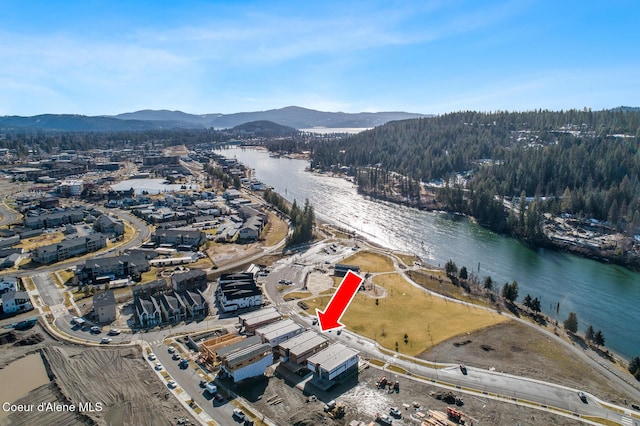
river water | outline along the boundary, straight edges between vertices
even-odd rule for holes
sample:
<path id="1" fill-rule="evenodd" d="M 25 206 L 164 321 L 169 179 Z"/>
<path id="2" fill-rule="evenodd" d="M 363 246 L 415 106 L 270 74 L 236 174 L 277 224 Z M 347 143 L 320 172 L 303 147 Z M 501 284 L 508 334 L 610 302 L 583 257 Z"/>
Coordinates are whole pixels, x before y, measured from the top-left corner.
<path id="1" fill-rule="evenodd" d="M 317 218 L 353 230 L 374 242 L 390 248 L 412 252 L 431 264 L 442 266 L 451 258 L 459 267 L 465 266 L 482 278 L 489 274 L 498 288 L 506 281 L 518 280 L 520 301 L 527 294 L 541 299 L 543 312 L 555 319 L 557 302 L 561 305 L 557 317 L 561 324 L 571 311 L 577 314 L 580 332 L 584 332 L 589 325 L 602 330 L 608 348 L 628 359 L 640 354 L 640 339 L 637 328 L 640 323 L 640 274 L 615 265 L 610 265 L 552 250 L 530 249 L 514 239 L 493 233 L 461 217 L 443 213 L 427 212 L 370 199 L 359 195 L 354 185 L 346 180 L 304 172 L 307 161 L 284 158 L 273 158 L 263 151 L 234 147 L 221 150 L 221 154 L 229 158 L 235 158 L 254 170 L 254 175 L 289 200 L 303 204 L 306 198 L 313 204 Z"/>

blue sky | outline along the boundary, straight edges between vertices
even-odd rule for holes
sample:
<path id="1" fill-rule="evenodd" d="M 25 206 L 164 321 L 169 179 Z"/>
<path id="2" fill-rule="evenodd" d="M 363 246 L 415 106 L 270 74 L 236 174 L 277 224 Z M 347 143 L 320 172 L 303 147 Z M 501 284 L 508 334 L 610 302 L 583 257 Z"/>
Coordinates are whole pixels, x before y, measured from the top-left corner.
<path id="1" fill-rule="evenodd" d="M 588 108 L 597 109 L 640 104 L 640 1 L 454 1 L 252 1 L 21 1 L 1 0 L 0 5 L 0 115 L 33 115 L 47 113 L 108 115 L 144 109 L 172 109 L 196 114 L 267 110 L 292 105 L 328 111 L 404 111 L 436 114 L 462 110 L 511 110 Z"/>

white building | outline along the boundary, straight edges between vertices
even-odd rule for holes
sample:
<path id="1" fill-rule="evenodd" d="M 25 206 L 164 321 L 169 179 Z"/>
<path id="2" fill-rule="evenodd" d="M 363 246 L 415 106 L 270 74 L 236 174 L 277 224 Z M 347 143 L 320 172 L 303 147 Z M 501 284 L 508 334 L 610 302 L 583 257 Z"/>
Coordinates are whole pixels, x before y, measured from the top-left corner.
<path id="1" fill-rule="evenodd" d="M 73 196 L 77 196 L 81 194 L 83 190 L 83 186 L 84 184 L 82 180 L 65 180 L 60 183 L 59 188 L 60 193 L 69 195 Z"/>
<path id="2" fill-rule="evenodd" d="M 338 380 L 354 371 L 357 371 L 359 357 L 358 352 L 340 343 L 336 343 L 331 345 L 307 359 L 307 368 L 314 373 L 314 379 L 319 379 L 320 382 L 333 382 Z"/>
<path id="3" fill-rule="evenodd" d="M 273 364 L 273 355 L 271 346 L 265 343 L 261 343 L 257 335 L 222 349 L 217 352 L 221 360 L 221 370 L 222 374 L 232 378 L 236 383 L 242 380 L 263 375 L 267 368 Z"/>
<path id="4" fill-rule="evenodd" d="M 215 293 L 216 299 L 218 303 L 224 312 L 233 312 L 240 309 L 260 307 L 263 302 L 262 292 L 255 282 L 253 275 L 249 273 L 236 273 L 232 274 L 222 274 L 218 280 L 218 286 Z"/>
<path id="5" fill-rule="evenodd" d="M 28 311 L 34 308 L 31 303 L 27 293 L 23 291 L 11 291 L 2 294 L 2 301 L 3 311 L 5 314 L 21 312 Z"/>

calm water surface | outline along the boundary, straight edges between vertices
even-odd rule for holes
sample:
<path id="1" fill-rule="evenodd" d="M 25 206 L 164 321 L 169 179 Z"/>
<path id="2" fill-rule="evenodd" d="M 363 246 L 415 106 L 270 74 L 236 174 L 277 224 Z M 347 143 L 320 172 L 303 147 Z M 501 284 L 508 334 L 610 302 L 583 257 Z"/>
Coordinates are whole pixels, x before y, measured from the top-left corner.
<path id="1" fill-rule="evenodd" d="M 483 277 L 490 275 L 499 287 L 506 281 L 518 280 L 520 301 L 527 293 L 541 299 L 543 311 L 555 319 L 556 303 L 560 303 L 559 319 L 561 323 L 571 311 L 576 312 L 581 332 L 590 325 L 603 331 L 607 347 L 627 358 L 640 354 L 640 338 L 636 330 L 640 322 L 640 274 L 622 268 L 551 250 L 531 249 L 513 239 L 493 233 L 462 218 L 444 213 L 427 212 L 368 199 L 358 194 L 354 185 L 346 180 L 304 172 L 306 161 L 283 158 L 272 158 L 265 152 L 251 149 L 229 148 L 220 152 L 227 157 L 236 159 L 255 170 L 255 176 L 291 201 L 295 199 L 302 204 L 307 197 L 313 205 L 317 216 L 321 219 L 339 226 L 351 229 L 384 246 L 416 253 L 425 261 L 442 266 L 448 259 L 453 259 L 459 267 L 464 266 Z"/>

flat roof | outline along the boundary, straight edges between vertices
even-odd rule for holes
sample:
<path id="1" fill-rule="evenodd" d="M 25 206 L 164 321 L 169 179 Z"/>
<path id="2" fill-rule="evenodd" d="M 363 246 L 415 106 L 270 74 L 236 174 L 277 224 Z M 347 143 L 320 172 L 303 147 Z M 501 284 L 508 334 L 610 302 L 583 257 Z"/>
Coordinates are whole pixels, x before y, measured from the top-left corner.
<path id="1" fill-rule="evenodd" d="M 350 359 L 358 355 L 358 352 L 340 343 L 335 343 L 307 359 L 307 363 L 317 364 L 327 371 L 331 372 Z"/>
<path id="2" fill-rule="evenodd" d="M 246 325 L 260 324 L 260 323 L 274 319 L 277 319 L 281 317 L 281 315 L 275 307 L 270 307 L 244 314 L 238 316 L 240 322 Z"/>
<path id="3" fill-rule="evenodd" d="M 258 355 L 271 352 L 271 346 L 267 343 L 258 343 L 250 346 L 236 351 L 228 355 L 226 359 L 226 363 L 230 368 L 241 363 Z"/>
<path id="4" fill-rule="evenodd" d="M 297 354 L 302 354 L 314 348 L 319 346 L 328 341 L 327 338 L 313 331 L 308 330 L 280 344 L 280 348 L 287 349 L 292 353 Z"/>
<path id="5" fill-rule="evenodd" d="M 235 351 L 241 350 L 253 345 L 262 343 L 259 336 L 252 336 L 248 338 L 225 347 L 218 350 L 216 352 L 219 357 L 223 358 L 227 356 Z"/>
<path id="6" fill-rule="evenodd" d="M 302 327 L 289 318 L 281 320 L 259 328 L 255 330 L 256 334 L 261 334 L 267 339 L 271 339 L 280 335 L 286 334 L 293 331 L 302 329 Z"/>

